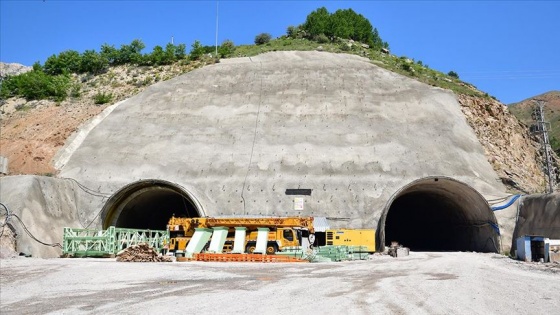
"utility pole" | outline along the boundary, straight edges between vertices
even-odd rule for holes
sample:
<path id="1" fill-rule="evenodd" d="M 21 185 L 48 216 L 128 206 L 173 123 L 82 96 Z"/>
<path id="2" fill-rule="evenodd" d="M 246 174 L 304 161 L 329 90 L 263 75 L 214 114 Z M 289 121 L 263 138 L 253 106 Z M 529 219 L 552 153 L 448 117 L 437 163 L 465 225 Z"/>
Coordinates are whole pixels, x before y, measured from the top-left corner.
<path id="1" fill-rule="evenodd" d="M 548 192 L 552 194 L 555 184 L 555 180 L 553 176 L 552 156 L 551 152 L 551 148 L 548 135 L 547 126 L 549 123 L 545 121 L 544 113 L 544 109 L 545 103 L 543 100 L 533 100 L 536 104 L 533 110 L 532 116 L 536 123 L 530 127 L 530 131 L 535 134 L 539 134 L 542 135 L 541 142 L 541 148 L 544 152 L 546 172 L 548 179 Z"/>
<path id="2" fill-rule="evenodd" d="M 218 54 L 218 44 L 217 46 L 218 40 L 218 15 L 219 5 L 219 1 L 216 1 L 216 27 L 215 44 L 215 55 L 217 58 Z"/>

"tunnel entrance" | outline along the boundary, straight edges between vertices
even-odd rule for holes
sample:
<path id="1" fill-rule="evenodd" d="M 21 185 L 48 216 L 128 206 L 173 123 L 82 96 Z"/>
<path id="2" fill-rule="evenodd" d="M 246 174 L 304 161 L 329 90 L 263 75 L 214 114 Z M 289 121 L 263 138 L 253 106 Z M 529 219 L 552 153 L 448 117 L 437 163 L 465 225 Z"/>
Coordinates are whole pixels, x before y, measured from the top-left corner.
<path id="1" fill-rule="evenodd" d="M 378 229 L 378 238 L 381 244 L 388 246 L 394 241 L 414 251 L 460 251 L 499 252 L 499 231 L 496 219 L 486 200 L 473 187 L 450 178 L 430 177 L 415 181 L 404 187 L 395 194 L 387 204 L 383 212 Z"/>
<path id="2" fill-rule="evenodd" d="M 113 195 L 104 206 L 101 212 L 103 225 L 104 229 L 113 226 L 124 228 L 165 230 L 169 218 L 173 215 L 180 217 L 200 217 L 202 212 L 201 207 L 195 198 L 181 187 L 170 182 L 159 180 L 144 180 L 127 185 Z"/>

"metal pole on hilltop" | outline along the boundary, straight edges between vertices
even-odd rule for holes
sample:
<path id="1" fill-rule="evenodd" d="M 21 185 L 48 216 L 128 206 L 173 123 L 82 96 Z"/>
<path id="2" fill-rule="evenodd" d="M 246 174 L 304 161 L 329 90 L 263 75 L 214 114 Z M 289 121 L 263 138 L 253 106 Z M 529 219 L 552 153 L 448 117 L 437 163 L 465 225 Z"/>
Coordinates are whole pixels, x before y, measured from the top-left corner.
<path id="1" fill-rule="evenodd" d="M 218 15 L 219 5 L 219 1 L 216 1 L 216 26 L 215 43 L 215 55 L 217 58 L 218 54 L 218 44 L 217 46 L 218 38 Z"/>

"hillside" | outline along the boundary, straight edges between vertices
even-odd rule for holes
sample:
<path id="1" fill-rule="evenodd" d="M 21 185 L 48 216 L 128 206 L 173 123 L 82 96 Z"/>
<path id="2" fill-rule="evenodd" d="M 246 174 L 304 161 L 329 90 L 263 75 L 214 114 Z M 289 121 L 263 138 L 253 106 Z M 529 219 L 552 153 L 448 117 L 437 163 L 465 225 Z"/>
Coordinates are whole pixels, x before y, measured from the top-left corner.
<path id="1" fill-rule="evenodd" d="M 80 126 L 100 113 L 108 106 L 128 98 L 144 90 L 152 84 L 172 78 L 213 61 L 205 60 L 187 65 L 177 63 L 166 66 L 150 67 L 122 66 L 114 67 L 105 73 L 95 76 L 86 74 L 73 76 L 73 81 L 79 86 L 78 93 L 61 102 L 57 102 L 50 100 L 38 100 L 28 101 L 22 98 L 12 98 L 2 101 L 0 109 L 1 127 L 2 131 L 0 135 L 0 155 L 9 158 L 9 175 L 24 174 L 54 175 L 56 171 L 52 164 L 52 160 L 59 148 L 63 146 L 65 142 Z M 95 96 L 100 94 L 110 95 L 110 101 L 103 104 L 95 104 Z"/>
<path id="2" fill-rule="evenodd" d="M 167 66 L 143 67 L 128 65 L 110 68 L 106 73 L 99 75 L 74 75 L 73 80 L 79 87 L 78 92 L 62 102 L 45 100 L 35 101 L 13 98 L 2 101 L 1 113 L 2 121 L 2 133 L 0 137 L 0 155 L 9 158 L 9 174 L 32 174 L 53 175 L 57 173 L 52 161 L 57 151 L 63 146 L 65 142 L 81 125 L 100 113 L 108 106 L 137 94 L 153 83 L 175 77 L 203 65 L 216 62 L 210 57 L 199 62 L 186 64 L 179 62 Z M 536 192 L 543 191 L 544 183 L 537 143 L 529 136 L 527 131 L 509 112 L 507 107 L 473 86 L 429 68 L 418 61 L 370 49 L 366 45 L 351 41 L 343 41 L 339 43 L 319 43 L 303 39 L 293 39 L 282 37 L 264 45 L 237 46 L 233 57 L 252 56 L 270 51 L 287 50 L 314 50 L 327 52 L 356 54 L 370 59 L 374 64 L 425 83 L 454 91 L 469 124 L 473 128 L 485 150 L 486 156 L 504 183 L 513 191 Z M 101 93 L 111 95 L 111 101 L 104 104 L 95 104 L 94 98 Z"/>
<path id="3" fill-rule="evenodd" d="M 535 105 L 534 99 L 543 100 L 545 103 L 545 119 L 550 123 L 549 136 L 553 150 L 560 154 L 560 91 L 552 91 L 526 99 L 520 102 L 514 103 L 508 106 L 510 111 L 522 122 L 528 126 L 534 124 L 534 120 L 532 117 L 532 112 Z"/>

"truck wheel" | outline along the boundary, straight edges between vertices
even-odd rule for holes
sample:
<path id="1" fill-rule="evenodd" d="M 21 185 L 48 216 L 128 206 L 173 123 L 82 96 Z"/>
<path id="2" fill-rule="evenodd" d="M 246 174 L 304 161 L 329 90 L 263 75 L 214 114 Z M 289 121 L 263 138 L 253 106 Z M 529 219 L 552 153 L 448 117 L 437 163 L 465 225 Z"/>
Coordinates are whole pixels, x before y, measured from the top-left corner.
<path id="1" fill-rule="evenodd" d="M 256 246 L 255 244 L 248 244 L 246 247 L 246 253 L 251 254 L 253 254 L 254 250 L 255 250 Z"/>
<path id="2" fill-rule="evenodd" d="M 278 250 L 277 244 L 273 243 L 269 243 L 267 244 L 266 253 L 268 255 L 274 255 Z"/>

